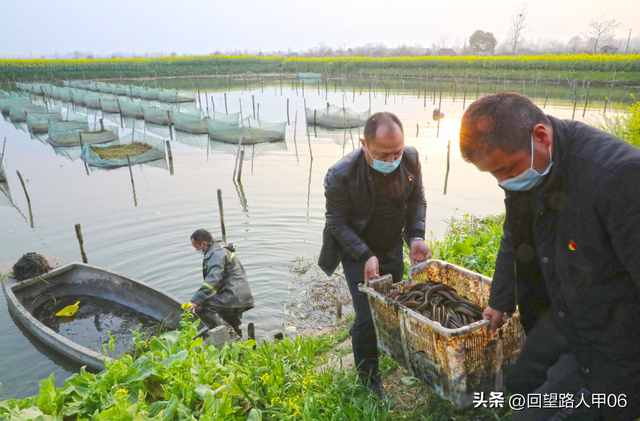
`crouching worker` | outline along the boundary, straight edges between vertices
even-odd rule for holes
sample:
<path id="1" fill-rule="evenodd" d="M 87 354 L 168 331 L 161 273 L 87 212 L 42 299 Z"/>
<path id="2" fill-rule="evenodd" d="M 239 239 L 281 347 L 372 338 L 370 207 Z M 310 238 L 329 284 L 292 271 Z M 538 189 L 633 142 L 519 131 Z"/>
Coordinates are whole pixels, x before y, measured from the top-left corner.
<path id="1" fill-rule="evenodd" d="M 191 237 L 191 243 L 196 250 L 204 256 L 203 265 L 203 284 L 191 299 L 192 310 L 210 329 L 226 323 L 232 327 L 241 338 L 242 336 L 240 327 L 242 313 L 255 307 L 254 301 L 248 282 L 246 273 L 235 253 L 235 248 L 220 240 L 214 240 L 211 234 L 202 228 L 194 232 Z"/>

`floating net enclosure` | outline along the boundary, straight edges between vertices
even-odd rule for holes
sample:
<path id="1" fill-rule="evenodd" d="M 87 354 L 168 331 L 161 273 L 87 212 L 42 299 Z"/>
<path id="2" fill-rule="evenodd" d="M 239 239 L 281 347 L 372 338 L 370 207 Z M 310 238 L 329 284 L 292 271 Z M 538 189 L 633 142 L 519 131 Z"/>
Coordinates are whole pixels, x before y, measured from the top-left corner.
<path id="1" fill-rule="evenodd" d="M 72 147 L 81 145 L 80 136 L 82 136 L 82 144 L 98 144 L 112 142 L 118 139 L 118 127 L 106 127 L 102 130 L 90 131 L 87 122 L 75 121 L 62 121 L 58 122 L 52 121 L 49 124 L 49 136 L 46 141 L 53 146 L 64 147 Z"/>
<path id="2" fill-rule="evenodd" d="M 173 120 L 173 107 L 169 108 L 160 106 L 161 107 L 143 107 L 143 114 L 145 122 L 163 125 L 168 125 L 172 124 Z"/>
<path id="3" fill-rule="evenodd" d="M 9 115 L 10 111 L 12 105 L 16 104 L 17 105 L 27 105 L 32 104 L 28 99 L 20 95 L 17 95 L 6 98 L 0 98 L 0 105 L 1 111 L 3 115 Z"/>
<path id="4" fill-rule="evenodd" d="M 159 98 L 159 89 L 141 88 L 138 92 L 141 99 L 150 100 L 158 100 Z"/>
<path id="5" fill-rule="evenodd" d="M 271 123 L 256 119 L 251 116 L 241 120 L 241 125 L 232 125 L 216 120 L 208 119 L 208 125 L 209 135 L 211 139 L 229 143 L 238 143 L 240 135 L 243 139 L 241 143 L 248 144 L 278 141 L 284 139 L 286 130 L 286 122 L 282 123 Z"/>
<path id="6" fill-rule="evenodd" d="M 116 100 L 119 105 L 122 115 L 126 117 L 131 117 L 139 119 L 144 119 L 144 113 L 143 108 L 139 100 L 124 97 L 120 97 Z"/>
<path id="7" fill-rule="evenodd" d="M 26 104 L 12 104 L 10 108 L 10 112 L 9 114 L 11 122 L 16 123 L 26 122 L 27 114 L 30 113 L 38 113 L 40 114 L 49 112 L 46 107 L 31 103 Z"/>
<path id="8" fill-rule="evenodd" d="M 125 96 L 129 94 L 130 90 L 126 86 L 119 84 L 115 84 L 113 88 L 113 94 L 120 96 Z"/>
<path id="9" fill-rule="evenodd" d="M 344 128 L 364 126 L 367 120 L 371 114 L 370 110 L 358 113 L 348 108 L 342 108 L 331 105 L 325 108 L 317 109 L 306 108 L 305 112 L 307 123 L 333 128 Z"/>
<path id="10" fill-rule="evenodd" d="M 183 111 L 173 113 L 173 123 L 176 130 L 197 134 L 204 134 L 208 133 L 208 128 L 206 119 L 202 118 L 202 112 L 198 109 L 194 109 L 187 112 Z"/>
<path id="11" fill-rule="evenodd" d="M 108 113 L 120 113 L 120 108 L 118 104 L 118 102 L 116 98 L 101 98 L 100 100 L 101 110 Z"/>
<path id="12" fill-rule="evenodd" d="M 162 90 L 158 92 L 158 100 L 163 102 L 174 103 L 196 102 L 195 94 L 187 92 L 174 89 L 169 90 Z"/>
<path id="13" fill-rule="evenodd" d="M 143 145 L 148 145 L 148 148 L 135 148 L 142 152 L 134 156 L 128 156 L 132 165 L 150 162 L 160 160 L 164 161 L 165 155 L 164 141 L 134 130 L 130 134 L 123 136 L 117 144 L 111 145 L 112 149 L 110 152 L 114 157 L 129 151 L 136 153 L 132 147 L 134 144 Z M 98 152 L 102 152 L 97 146 L 85 144 L 81 153 L 81 159 L 90 166 L 108 169 L 117 168 L 127 166 L 129 162 L 126 157 L 122 158 L 101 158 Z M 127 150 L 123 150 L 118 146 L 127 148 Z M 163 165 L 166 166 L 166 160 Z"/>
<path id="14" fill-rule="evenodd" d="M 28 113 L 26 119 L 27 126 L 30 131 L 36 133 L 48 133 L 49 121 L 62 121 L 63 117 L 61 111 L 53 111 L 55 112 L 41 113 Z"/>

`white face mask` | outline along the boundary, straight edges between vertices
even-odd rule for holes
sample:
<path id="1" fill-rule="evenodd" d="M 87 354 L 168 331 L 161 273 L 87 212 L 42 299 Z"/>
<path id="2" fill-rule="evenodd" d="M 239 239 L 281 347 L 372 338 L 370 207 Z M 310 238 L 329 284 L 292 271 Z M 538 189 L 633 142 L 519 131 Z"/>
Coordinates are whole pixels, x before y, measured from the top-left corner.
<path id="1" fill-rule="evenodd" d="M 205 253 L 203 249 L 199 250 L 196 250 L 197 253 L 204 256 Z"/>
<path id="2" fill-rule="evenodd" d="M 532 149 L 531 158 L 531 164 L 530 168 L 526 170 L 518 176 L 498 182 L 500 183 L 498 184 L 507 190 L 514 191 L 526 191 L 531 189 L 540 183 L 544 176 L 548 174 L 553 164 L 551 150 L 549 146 L 550 163 L 546 170 L 542 173 L 538 173 L 533 167 L 534 156 L 533 135 L 531 135 L 531 145 Z"/>

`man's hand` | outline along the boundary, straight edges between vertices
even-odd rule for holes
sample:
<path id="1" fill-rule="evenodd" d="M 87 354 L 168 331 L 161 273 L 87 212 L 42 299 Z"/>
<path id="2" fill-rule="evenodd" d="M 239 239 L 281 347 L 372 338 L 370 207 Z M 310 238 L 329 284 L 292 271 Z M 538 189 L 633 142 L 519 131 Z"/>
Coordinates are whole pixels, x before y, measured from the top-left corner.
<path id="1" fill-rule="evenodd" d="M 432 251 L 429 247 L 424 240 L 415 240 L 411 241 L 410 248 L 410 258 L 412 266 L 417 264 L 423 262 L 432 257 Z"/>
<path id="2" fill-rule="evenodd" d="M 496 333 L 496 330 L 503 326 L 507 321 L 503 316 L 503 312 L 492 308 L 489 306 L 487 306 L 482 315 L 483 319 L 490 319 L 491 323 L 488 329 L 490 334 Z"/>
<path id="3" fill-rule="evenodd" d="M 195 313 L 195 311 L 198 306 L 199 305 L 192 301 L 190 302 L 191 308 L 191 312 L 194 313 Z"/>
<path id="4" fill-rule="evenodd" d="M 373 256 L 366 261 L 364 268 L 364 273 L 365 283 L 368 283 L 371 279 L 380 278 L 379 271 L 379 263 L 377 257 Z"/>

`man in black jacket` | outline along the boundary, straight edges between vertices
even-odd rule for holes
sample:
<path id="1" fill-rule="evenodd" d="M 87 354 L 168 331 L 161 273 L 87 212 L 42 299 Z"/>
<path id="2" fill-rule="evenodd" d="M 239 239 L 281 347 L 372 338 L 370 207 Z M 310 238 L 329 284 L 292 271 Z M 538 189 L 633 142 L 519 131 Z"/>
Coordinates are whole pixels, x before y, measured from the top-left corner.
<path id="1" fill-rule="evenodd" d="M 515 312 L 517 304 L 527 339 L 517 362 L 507 379 L 507 388 L 512 392 L 525 395 L 531 393 L 571 393 L 575 409 L 551 405 L 526 409 L 513 419 L 589 419 L 626 420 L 639 416 L 640 386 L 640 151 L 622 140 L 586 124 L 547 116 L 527 98 L 511 92 L 483 97 L 472 104 L 463 115 L 460 137 L 461 156 L 482 171 L 490 172 L 506 191 L 506 217 L 489 302 L 483 316 L 492 320 L 490 329 L 492 333 L 503 324 L 503 313 Z"/>
<path id="2" fill-rule="evenodd" d="M 412 263 L 418 263 L 431 257 L 431 250 L 424 241 L 426 205 L 418 152 L 412 147 L 405 147 L 402 123 L 394 114 L 384 112 L 372 115 L 365 124 L 364 139 L 360 139 L 363 147 L 350 153 L 329 169 L 324 181 L 326 201 L 326 224 L 323 235 L 323 244 L 318 264 L 330 277 L 341 261 L 353 301 L 356 318 L 351 332 L 355 360 L 362 382 L 381 398 L 386 398 L 379 371 L 377 341 L 366 293 L 358 291 L 358 285 L 381 275 L 392 274 L 394 283 L 401 281 L 404 269 L 403 256 L 403 238 L 409 246 Z"/>

